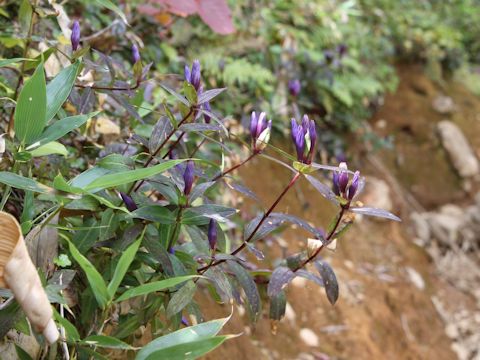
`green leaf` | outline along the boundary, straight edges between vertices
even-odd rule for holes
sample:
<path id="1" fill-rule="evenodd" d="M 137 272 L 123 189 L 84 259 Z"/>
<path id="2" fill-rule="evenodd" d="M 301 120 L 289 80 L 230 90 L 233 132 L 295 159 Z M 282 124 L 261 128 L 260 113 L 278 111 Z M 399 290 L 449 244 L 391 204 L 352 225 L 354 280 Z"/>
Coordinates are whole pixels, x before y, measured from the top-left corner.
<path id="1" fill-rule="evenodd" d="M 131 213 L 131 217 L 143 219 L 155 222 L 162 224 L 171 224 L 175 222 L 176 215 L 172 212 L 163 206 L 157 205 L 150 205 L 139 208 Z"/>
<path id="2" fill-rule="evenodd" d="M 138 296 L 146 295 L 155 292 L 167 289 L 189 280 L 201 276 L 197 275 L 188 275 L 184 276 L 181 276 L 158 281 L 145 284 L 139 286 L 128 290 L 115 300 L 115 302 L 119 302 Z"/>
<path id="3" fill-rule="evenodd" d="M 19 346 L 16 343 L 15 345 L 16 353 L 18 357 L 19 360 L 32 360 L 31 356 L 24 350 Z"/>
<path id="4" fill-rule="evenodd" d="M 33 157 L 39 157 L 53 154 L 57 154 L 61 155 L 66 156 L 68 155 L 68 151 L 64 145 L 58 142 L 54 141 L 47 143 L 31 151 L 30 152 Z"/>
<path id="5" fill-rule="evenodd" d="M 31 5 L 29 1 L 27 0 L 23 0 L 20 5 L 18 16 L 22 33 L 26 35 L 29 31 L 30 26 L 32 19 L 33 10 Z"/>
<path id="6" fill-rule="evenodd" d="M 79 340 L 80 340 L 80 336 L 75 326 L 69 321 L 61 316 L 55 308 L 53 308 L 55 320 L 63 327 L 65 328 L 67 341 L 71 343 L 75 342 Z"/>
<path id="7" fill-rule="evenodd" d="M 144 360 L 153 355 L 160 355 L 158 351 L 166 350 L 176 346 L 212 338 L 212 337 L 216 336 L 230 318 L 229 316 L 228 318 L 218 319 L 182 329 L 160 337 L 154 340 L 142 348 L 137 355 L 136 360 Z M 157 360 L 162 358 L 171 360 L 171 358 L 167 356 L 157 356 Z"/>
<path id="8" fill-rule="evenodd" d="M 114 3 L 109 0 L 96 0 L 97 3 L 106 8 L 114 12 L 121 18 L 124 23 L 128 25 L 128 22 L 125 15 Z"/>
<path id="9" fill-rule="evenodd" d="M 104 310 L 108 303 L 109 296 L 106 284 L 103 278 L 100 274 L 87 258 L 81 254 L 75 246 L 71 241 L 67 240 L 72 257 L 76 260 L 86 275 L 90 286 L 99 306 Z"/>
<path id="10" fill-rule="evenodd" d="M 123 252 L 117 265 L 113 276 L 108 286 L 108 292 L 111 300 L 114 296 L 134 258 L 142 241 L 146 228 L 143 229 L 145 230 L 141 233 L 140 237 Z"/>
<path id="11" fill-rule="evenodd" d="M 45 123 L 51 120 L 62 106 L 68 97 L 71 91 L 77 76 L 80 65 L 80 61 L 76 61 L 75 63 L 65 68 L 57 74 L 53 80 L 46 86 L 46 114 Z"/>
<path id="12" fill-rule="evenodd" d="M 187 283 L 174 293 L 168 304 L 166 313 L 168 318 L 172 317 L 184 309 L 192 300 L 196 290 L 196 284 L 192 281 L 187 282 Z"/>
<path id="13" fill-rule="evenodd" d="M 46 87 L 43 63 L 41 63 L 32 76 L 25 84 L 19 96 L 15 110 L 14 125 L 16 136 L 22 143 L 28 144 L 41 134 L 45 126 L 46 122 L 45 118 L 46 114 Z"/>
<path id="14" fill-rule="evenodd" d="M 135 348 L 128 344 L 116 338 L 110 336 L 100 335 L 91 335 L 81 341 L 82 344 L 91 345 L 104 348 L 116 349 L 127 350 L 134 350 Z"/>
<path id="15" fill-rule="evenodd" d="M 85 191 L 103 189 L 117 186 L 129 183 L 150 177 L 157 174 L 161 173 L 186 160 L 182 159 L 180 160 L 170 160 L 160 164 L 150 167 L 127 171 L 119 172 L 113 174 L 109 174 L 101 176 L 94 180 L 84 187 Z"/>
<path id="16" fill-rule="evenodd" d="M 94 112 L 84 115 L 78 115 L 64 118 L 54 123 L 46 128 L 39 138 L 35 140 L 33 144 L 28 147 L 27 146 L 27 150 L 43 145 L 56 140 L 60 138 L 71 131 L 81 126 L 85 123 L 91 118 L 100 112 Z"/>
<path id="17" fill-rule="evenodd" d="M 187 343 L 181 344 L 167 348 L 154 351 L 148 356 L 144 359 L 149 360 L 168 359 L 171 360 L 189 360 L 196 359 L 210 352 L 222 344 L 225 340 L 229 338 L 228 336 L 217 336 Z"/>
<path id="18" fill-rule="evenodd" d="M 21 176 L 10 172 L 4 171 L 0 173 L 0 183 L 8 185 L 12 187 L 24 190 L 28 190 L 39 193 L 50 193 L 54 190 L 47 186 L 37 182 L 35 180 Z"/>
<path id="19" fill-rule="evenodd" d="M 23 58 L 10 58 L 12 59 L 8 59 L 0 60 L 0 67 L 8 66 L 8 65 L 23 61 L 31 61 L 31 59 Z"/>

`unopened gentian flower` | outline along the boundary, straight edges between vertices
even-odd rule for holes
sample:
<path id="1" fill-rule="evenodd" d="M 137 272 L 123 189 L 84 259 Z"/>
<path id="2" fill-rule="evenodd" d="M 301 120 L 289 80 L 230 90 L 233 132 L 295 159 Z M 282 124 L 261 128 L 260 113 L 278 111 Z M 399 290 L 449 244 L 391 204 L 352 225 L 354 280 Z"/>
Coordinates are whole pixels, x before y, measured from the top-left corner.
<path id="1" fill-rule="evenodd" d="M 316 127 L 314 120 L 310 120 L 307 115 L 304 115 L 301 124 L 297 123 L 296 119 L 292 118 L 291 120 L 292 132 L 292 139 L 294 143 L 296 149 L 297 155 L 297 160 L 302 163 L 309 164 L 312 162 L 317 138 Z"/>
<path id="2" fill-rule="evenodd" d="M 80 26 L 79 22 L 75 20 L 72 27 L 71 38 L 71 42 L 72 50 L 75 51 L 76 51 L 80 43 Z"/>
<path id="3" fill-rule="evenodd" d="M 298 79 L 294 79 L 289 81 L 288 86 L 289 91 L 292 96 L 298 96 L 300 92 L 301 88 L 301 84 L 299 80 Z"/>
<path id="4" fill-rule="evenodd" d="M 194 180 L 194 162 L 190 160 L 188 160 L 186 165 L 183 177 L 185 186 L 184 189 L 184 193 L 185 195 L 189 195 L 190 191 L 191 191 Z"/>
<path id="5" fill-rule="evenodd" d="M 132 55 L 134 64 L 140 61 L 141 59 L 138 47 L 134 44 L 133 46 L 132 44 Z"/>
<path id="6" fill-rule="evenodd" d="M 208 228 L 208 237 L 209 245 L 211 250 L 215 251 L 217 243 L 217 233 L 216 222 L 214 219 L 210 219 L 209 225 Z"/>
<path id="7" fill-rule="evenodd" d="M 201 69 L 199 60 L 194 60 L 192 64 L 191 70 L 186 64 L 184 72 L 185 80 L 194 86 L 194 87 L 197 91 L 200 89 L 201 81 Z"/>
<path id="8" fill-rule="evenodd" d="M 354 198 L 357 193 L 359 188 L 360 178 L 360 172 L 356 171 L 353 175 L 352 180 L 350 183 L 348 168 L 346 163 L 343 162 L 338 165 L 341 170 L 333 172 L 333 191 L 337 196 L 341 196 L 346 200 L 350 201 Z"/>
<path id="9" fill-rule="evenodd" d="M 123 192 L 120 192 L 120 195 L 127 208 L 130 212 L 137 210 L 138 208 L 134 201 L 130 196 Z"/>
<path id="10" fill-rule="evenodd" d="M 254 153 L 258 153 L 264 150 L 268 144 L 271 134 L 272 120 L 266 121 L 266 112 L 261 112 L 257 118 L 256 112 L 252 112 L 251 118 L 250 129 L 252 139 L 253 149 Z"/>

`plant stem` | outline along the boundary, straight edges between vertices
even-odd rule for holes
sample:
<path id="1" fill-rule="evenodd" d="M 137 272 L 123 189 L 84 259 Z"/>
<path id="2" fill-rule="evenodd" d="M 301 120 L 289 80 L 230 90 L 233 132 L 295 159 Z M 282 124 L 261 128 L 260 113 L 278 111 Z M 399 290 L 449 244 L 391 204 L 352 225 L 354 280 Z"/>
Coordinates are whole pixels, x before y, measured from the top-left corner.
<path id="1" fill-rule="evenodd" d="M 241 251 L 245 248 L 247 243 L 251 241 L 258 230 L 278 204 L 288 191 L 291 187 L 292 188 L 296 181 L 300 178 L 301 174 L 300 172 L 297 172 L 291 180 L 267 211 L 262 217 L 257 225 L 245 241 L 238 247 L 230 253 L 231 256 L 235 255 Z M 201 274 L 202 274 L 206 271 L 211 267 L 219 264 L 225 262 L 225 260 L 218 260 L 220 261 L 213 262 L 196 270 Z"/>
<path id="2" fill-rule="evenodd" d="M 182 217 L 183 211 L 185 208 L 185 206 L 181 205 L 180 205 L 178 210 L 174 229 L 170 238 L 167 245 L 167 251 L 171 251 L 170 250 L 173 245 L 175 239 L 178 233 L 180 226 L 180 222 Z"/>
<path id="3" fill-rule="evenodd" d="M 193 112 L 193 107 L 191 107 L 189 111 L 185 117 L 178 123 L 177 127 L 173 129 L 165 139 L 158 147 L 152 155 L 151 153 L 149 158 L 145 163 L 143 167 L 144 168 L 148 167 L 148 165 L 152 162 L 155 157 L 170 139 L 174 134 L 178 128 L 179 127 L 188 119 Z M 136 183 L 133 183 L 127 194 L 129 194 L 133 191 L 137 191 L 144 182 L 146 180 L 141 180 L 139 184 L 136 187 Z"/>
<path id="4" fill-rule="evenodd" d="M 101 86 L 89 85 L 75 84 L 75 87 L 82 88 L 89 88 L 93 90 L 101 90 L 120 91 L 128 91 L 135 90 L 141 85 L 141 81 L 137 80 L 136 84 L 132 87 L 105 87 Z"/>
<path id="5" fill-rule="evenodd" d="M 223 172 L 222 172 L 213 178 L 212 181 L 216 181 L 221 178 L 233 171 L 237 169 L 249 161 L 259 153 L 257 152 L 253 152 L 252 154 L 243 161 L 234 166 Z"/>
<path id="6" fill-rule="evenodd" d="M 325 239 L 325 243 L 320 246 L 316 251 L 301 264 L 294 270 L 293 269 L 294 272 L 302 268 L 307 264 L 313 260 L 314 260 L 324 247 L 328 246 L 329 243 L 333 240 L 332 238 L 341 222 L 342 219 L 347 207 L 342 205 L 336 221 L 332 229 Z"/>

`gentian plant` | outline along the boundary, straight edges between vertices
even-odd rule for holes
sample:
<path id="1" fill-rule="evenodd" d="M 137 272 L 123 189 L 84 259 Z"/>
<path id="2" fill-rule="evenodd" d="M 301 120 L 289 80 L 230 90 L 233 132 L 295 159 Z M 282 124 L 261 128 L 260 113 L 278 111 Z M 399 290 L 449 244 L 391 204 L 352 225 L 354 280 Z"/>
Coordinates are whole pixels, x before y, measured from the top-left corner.
<path id="1" fill-rule="evenodd" d="M 50 245 L 58 257 L 46 260 L 47 266 L 38 265 L 62 336 L 59 346 L 44 347 L 46 353 L 62 352 L 65 358 L 105 358 L 111 351 L 124 352 L 137 359 L 193 359 L 201 356 L 223 343 L 231 335 L 217 335 L 229 318 L 212 320 L 205 319 L 194 297 L 199 287 L 207 287 L 216 301 L 245 303 L 253 323 L 262 316 L 262 304 L 270 303 L 270 319 L 279 321 L 285 314 L 287 285 L 297 276 L 304 277 L 325 288 L 329 300 L 334 304 L 338 296 L 338 286 L 333 269 L 317 256 L 353 222 L 355 213 L 400 220 L 388 212 L 363 206 L 355 200 L 365 181 L 358 171 L 352 173 L 343 162 L 338 167 L 314 163 L 317 141 L 316 122 L 305 115 L 300 123 L 292 118 L 291 128 L 296 157 L 270 144 L 272 125 L 265 112 L 251 114 L 249 141 L 232 134 L 215 107 L 225 88 L 210 89 L 202 77 L 200 61 L 195 60 L 191 67 L 185 66 L 184 77 L 168 77 L 161 83 L 149 78 L 150 63 L 144 64 L 138 47 L 125 44 L 128 54 L 123 64 L 100 51 L 91 51 L 85 40 L 80 47 L 80 24 L 74 21 L 71 37 L 72 55 L 52 45 L 50 56 L 69 56 L 69 64 L 48 79 L 45 72 L 45 55 L 28 59 L 27 55 L 6 60 L 21 84 L 10 95 L 16 107 L 4 114 L 10 130 L 0 180 L 3 192 L 0 208 L 15 215 L 25 236 L 35 239 L 50 226 L 58 234 Z M 257 156 L 281 163 L 292 173 L 292 178 L 269 206 L 249 220 L 221 195 L 228 191 L 235 191 L 254 198 L 254 193 L 239 182 L 233 172 Z M 338 213 L 327 230 L 323 230 L 291 214 L 275 212 L 283 197 L 304 177 L 328 200 L 338 206 Z M 244 261 L 252 252 L 264 268 L 268 267 L 259 243 L 290 222 L 309 233 L 314 245 L 306 238 L 304 250 L 278 262 L 275 268 L 259 273 Z M 3 335 L 23 317 L 13 299 L 4 306 Z M 109 121 L 122 130 L 113 142 L 97 133 Z M 244 146 L 248 154 L 245 160 L 226 168 L 223 161 Z M 141 328 L 146 329 L 153 340 L 142 348 L 134 334 Z M 333 172 L 333 186 L 322 183 L 316 175 L 320 171 Z M 147 93 L 153 83 L 161 101 Z M 36 20 L 37 12 L 31 11 L 29 21 Z M 258 288 L 267 286 L 266 297 Z M 25 48 L 35 45 L 27 40 Z M 30 26 L 29 39 L 35 28 Z"/>

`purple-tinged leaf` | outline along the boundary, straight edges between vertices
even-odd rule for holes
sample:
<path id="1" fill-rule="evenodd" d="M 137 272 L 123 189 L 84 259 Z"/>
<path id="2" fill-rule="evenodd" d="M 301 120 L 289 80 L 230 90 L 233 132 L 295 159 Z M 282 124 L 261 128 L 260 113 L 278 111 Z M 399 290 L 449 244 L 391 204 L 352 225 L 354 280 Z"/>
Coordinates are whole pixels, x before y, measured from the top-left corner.
<path id="1" fill-rule="evenodd" d="M 229 281 L 225 273 L 217 267 L 210 267 L 204 274 L 214 285 L 223 302 L 228 303 L 233 297 L 233 291 L 232 286 Z"/>
<path id="2" fill-rule="evenodd" d="M 269 297 L 274 297 L 278 295 L 295 277 L 295 273 L 287 267 L 281 266 L 275 269 L 272 274 L 268 284 L 267 293 Z"/>
<path id="3" fill-rule="evenodd" d="M 203 225 L 209 223 L 210 219 L 214 219 L 220 222 L 224 222 L 226 218 L 233 216 L 237 211 L 236 209 L 219 205 L 211 204 L 207 204 L 187 209 L 184 213 L 182 220 L 182 224 L 193 225 Z"/>
<path id="4" fill-rule="evenodd" d="M 369 216 L 379 217 L 401 222 L 401 219 L 395 215 L 387 211 L 382 209 L 365 207 L 360 207 L 362 208 L 349 208 L 349 210 L 355 213 L 356 213 Z"/>
<path id="5" fill-rule="evenodd" d="M 213 124 L 193 123 L 187 123 L 189 124 L 184 124 L 180 126 L 179 130 L 187 132 L 199 132 L 218 131 L 222 131 L 223 129 L 221 126 Z"/>
<path id="6" fill-rule="evenodd" d="M 189 108 L 190 104 L 186 98 L 174 90 L 167 86 L 163 84 L 160 85 L 160 86 L 175 97 L 176 98 L 182 103 Z"/>
<path id="7" fill-rule="evenodd" d="M 251 190 L 245 186 L 241 184 L 232 181 L 227 183 L 227 186 L 240 193 L 256 201 L 259 201 L 259 199 L 255 193 Z"/>
<path id="8" fill-rule="evenodd" d="M 314 263 L 322 278 L 324 284 L 327 297 L 330 303 L 334 305 L 338 298 L 339 294 L 339 289 L 337 280 L 334 271 L 328 263 L 319 260 Z"/>
<path id="9" fill-rule="evenodd" d="M 148 146 L 151 153 L 154 153 L 158 148 L 161 143 L 165 140 L 168 135 L 173 129 L 169 119 L 163 115 L 157 122 L 153 128 L 152 133 L 149 139 Z"/>
<path id="10" fill-rule="evenodd" d="M 191 204 L 195 199 L 196 199 L 202 196 L 209 188 L 213 186 L 216 182 L 211 181 L 209 182 L 205 182 L 197 185 L 193 188 L 189 197 L 189 200 Z"/>
<path id="11" fill-rule="evenodd" d="M 189 304 L 192 300 L 196 290 L 196 285 L 193 281 L 189 281 L 174 293 L 167 306 L 166 313 L 168 318 L 172 317 L 178 313 Z"/>
<path id="12" fill-rule="evenodd" d="M 334 192 L 326 185 L 321 182 L 313 176 L 306 174 L 305 173 L 305 177 L 318 192 L 324 197 L 328 200 L 336 205 L 338 204 L 338 201 Z"/>
<path id="13" fill-rule="evenodd" d="M 323 287 L 324 285 L 322 278 L 308 271 L 303 269 L 300 269 L 295 272 L 296 277 L 297 276 L 302 277 L 315 283 L 318 285 Z"/>
<path id="14" fill-rule="evenodd" d="M 267 155 L 263 153 L 261 153 L 260 156 L 261 156 L 268 159 L 285 167 L 291 171 L 295 173 L 298 171 L 294 169 L 294 168 L 287 164 L 282 161 L 275 158 Z"/>
<path id="15" fill-rule="evenodd" d="M 243 289 L 245 293 L 247 300 L 247 307 L 251 318 L 253 322 L 257 321 L 261 313 L 261 301 L 259 293 L 256 285 L 251 275 L 238 263 L 227 259 L 227 263 L 230 269 L 234 274 L 240 285 Z"/>
<path id="16" fill-rule="evenodd" d="M 252 242 L 263 238 L 273 231 L 282 225 L 283 221 L 279 219 L 275 219 L 268 217 L 262 224 L 250 240 Z M 246 225 L 244 232 L 244 240 L 249 239 L 252 233 L 259 223 L 263 216 L 264 215 L 258 215 Z"/>
<path id="17" fill-rule="evenodd" d="M 265 259 L 265 256 L 262 251 L 258 249 L 253 245 L 250 243 L 245 243 L 247 248 L 256 258 L 256 259 L 261 261 Z"/>
<path id="18" fill-rule="evenodd" d="M 202 93 L 199 97 L 197 103 L 197 105 L 200 105 L 206 102 L 208 102 L 226 90 L 226 88 L 216 88 L 218 89 L 214 89 L 208 90 Z"/>
<path id="19" fill-rule="evenodd" d="M 165 207 L 157 205 L 148 205 L 150 206 L 145 206 L 138 209 L 132 212 L 131 212 L 130 216 L 134 218 L 138 218 L 156 222 L 162 224 L 171 224 L 175 222 L 175 215 L 169 210 Z"/>
<path id="20" fill-rule="evenodd" d="M 205 114 L 215 121 L 222 129 L 226 136 L 227 134 L 228 136 L 228 130 L 223 123 L 223 121 L 216 116 L 213 112 L 205 110 L 202 106 L 202 108 L 198 109 L 198 111 L 204 114 Z"/>
<path id="21" fill-rule="evenodd" d="M 315 235 L 316 238 L 320 239 L 324 238 L 324 232 L 312 226 L 305 221 L 293 215 L 286 214 L 282 213 L 278 213 L 274 212 L 276 213 L 271 213 L 268 219 L 282 220 L 282 223 L 286 221 L 299 226 L 314 235 Z"/>
<path id="22" fill-rule="evenodd" d="M 317 170 L 320 169 L 330 171 L 339 171 L 337 172 L 345 171 L 350 174 L 354 174 L 354 172 L 350 170 L 336 166 L 324 165 L 312 162 L 310 165 L 312 167 Z"/>
<path id="23" fill-rule="evenodd" d="M 278 294 L 270 299 L 270 303 L 269 318 L 273 320 L 280 320 L 284 317 L 286 309 L 286 296 L 284 291 L 280 291 Z"/>

